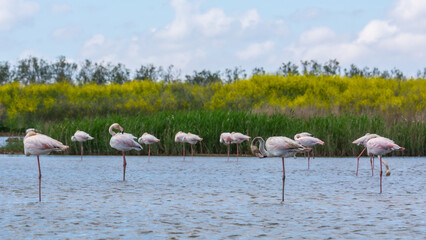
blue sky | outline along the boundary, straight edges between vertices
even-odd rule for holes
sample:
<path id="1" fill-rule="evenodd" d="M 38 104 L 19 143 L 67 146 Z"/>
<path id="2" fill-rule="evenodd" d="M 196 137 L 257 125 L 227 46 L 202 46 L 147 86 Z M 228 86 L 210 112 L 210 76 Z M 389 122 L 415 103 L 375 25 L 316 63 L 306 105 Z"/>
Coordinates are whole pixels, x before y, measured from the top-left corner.
<path id="1" fill-rule="evenodd" d="M 353 63 L 360 67 L 377 67 L 382 70 L 389 70 L 396 67 L 408 75 L 415 75 L 416 71 L 426 67 L 426 1 L 420 0 L 339 0 L 302 0 L 298 1 L 276 0 L 209 0 L 105 1 L 66 1 L 0 0 L 0 61 L 8 61 L 13 64 L 19 59 L 34 56 L 52 61 L 61 55 L 65 56 L 71 61 L 79 63 L 86 59 L 99 62 L 124 63 L 128 69 L 135 70 L 141 65 L 152 64 L 165 67 L 173 65 L 185 74 L 206 69 L 215 71 L 238 66 L 250 72 L 255 67 L 262 67 L 271 72 L 276 71 L 282 63 L 290 61 L 299 64 L 301 60 L 315 60 L 322 63 L 330 59 L 337 59 L 344 68 Z"/>

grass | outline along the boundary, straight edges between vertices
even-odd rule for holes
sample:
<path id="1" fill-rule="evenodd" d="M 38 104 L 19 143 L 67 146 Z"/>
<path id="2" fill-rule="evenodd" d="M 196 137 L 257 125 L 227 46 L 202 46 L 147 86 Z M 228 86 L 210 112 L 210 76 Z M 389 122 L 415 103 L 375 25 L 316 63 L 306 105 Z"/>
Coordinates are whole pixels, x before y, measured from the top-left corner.
<path id="1" fill-rule="evenodd" d="M 368 132 L 375 133 L 392 139 L 399 145 L 405 147 L 406 151 L 402 153 L 398 152 L 393 154 L 409 156 L 425 156 L 426 126 L 425 122 L 409 121 L 403 121 L 393 122 L 377 116 L 371 117 L 364 115 L 359 116 L 347 114 L 319 116 L 304 118 L 279 114 L 254 113 L 245 111 L 183 111 L 179 112 L 160 112 L 148 115 L 141 113 L 132 116 L 114 115 L 103 117 L 93 117 L 70 119 L 59 121 L 36 121 L 25 128 L 34 127 L 43 133 L 61 141 L 71 147 L 65 154 L 80 154 L 79 143 L 72 142 L 71 137 L 77 129 L 85 131 L 92 135 L 95 140 L 84 143 L 85 153 L 94 155 L 107 154 L 119 154 L 109 146 L 110 135 L 107 130 L 111 124 L 117 122 L 123 127 L 125 131 L 139 137 L 146 131 L 161 139 L 161 143 L 151 145 L 151 152 L 155 155 L 173 155 L 182 154 L 182 145 L 174 143 L 174 136 L 179 131 L 189 132 L 200 135 L 205 140 L 193 146 L 196 154 L 226 154 L 227 149 L 225 145 L 219 143 L 219 137 L 222 132 L 241 132 L 252 137 L 261 136 L 265 139 L 271 136 L 286 136 L 292 138 L 296 133 L 308 131 L 325 142 L 324 146 L 315 146 L 315 156 L 354 156 L 360 152 L 362 148 L 351 143 L 355 139 Z M 0 149 L 2 153 L 13 152 L 23 152 L 23 142 L 17 142 Z M 250 155 L 249 142 L 244 142 L 240 147 L 240 153 Z M 147 147 L 141 152 L 132 151 L 128 154 L 147 154 Z M 232 144 L 231 149 L 232 153 L 236 153 L 236 145 Z M 18 129 L 18 134 L 24 135 L 25 129 Z M 190 146 L 186 143 L 186 150 L 190 152 Z"/>

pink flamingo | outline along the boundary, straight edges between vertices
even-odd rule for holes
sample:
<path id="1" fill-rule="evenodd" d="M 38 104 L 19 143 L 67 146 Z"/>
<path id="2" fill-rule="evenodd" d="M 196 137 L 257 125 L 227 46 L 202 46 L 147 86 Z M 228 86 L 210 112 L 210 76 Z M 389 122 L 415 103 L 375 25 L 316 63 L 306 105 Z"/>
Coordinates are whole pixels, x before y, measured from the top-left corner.
<path id="1" fill-rule="evenodd" d="M 148 163 L 150 160 L 150 145 L 157 142 L 161 142 L 159 141 L 161 140 L 152 135 L 145 132 L 138 140 L 139 143 L 144 144 L 148 144 L 149 146 L 148 159 Z"/>
<path id="2" fill-rule="evenodd" d="M 131 134 L 127 133 L 123 133 L 123 128 L 117 123 L 115 123 L 110 126 L 109 131 L 109 132 L 112 136 L 110 140 L 110 146 L 120 151 L 122 151 L 123 159 L 123 181 L 125 181 L 125 174 L 127 162 L 126 163 L 125 152 L 133 149 L 139 151 L 143 149 L 141 145 L 135 141 L 133 140 L 137 138 Z M 117 133 L 112 130 L 115 129 L 120 130 L 120 133 Z"/>
<path id="3" fill-rule="evenodd" d="M 379 157 L 380 161 L 380 193 L 382 193 L 382 163 L 386 165 L 387 170 L 386 172 L 386 176 L 389 176 L 390 174 L 389 168 L 386 162 L 382 159 L 382 155 L 389 153 L 395 150 L 402 151 L 406 150 L 405 149 L 404 147 L 401 147 L 394 143 L 394 141 L 384 137 L 376 137 L 367 141 L 367 151 L 369 155 L 371 154 L 376 155 Z"/>
<path id="4" fill-rule="evenodd" d="M 231 135 L 232 143 L 236 143 L 237 145 L 237 161 L 238 163 L 239 147 L 239 143 L 241 143 L 247 140 L 251 139 L 251 137 L 240 133 L 238 132 L 232 132 Z"/>
<path id="5" fill-rule="evenodd" d="M 26 156 L 30 156 L 32 154 L 37 156 L 37 160 L 39 172 L 39 200 L 41 203 L 41 170 L 40 166 L 39 155 L 47 155 L 54 151 L 62 151 L 68 149 L 69 147 L 54 139 L 48 136 L 35 132 L 34 129 L 28 129 L 24 138 L 24 151 Z"/>
<path id="6" fill-rule="evenodd" d="M 75 134 L 71 137 L 71 139 L 74 143 L 76 141 L 80 142 L 81 148 L 81 161 L 83 158 L 83 142 L 87 141 L 88 140 L 93 140 L 94 138 L 92 137 L 87 133 L 83 131 L 77 130 Z"/>
<path id="7" fill-rule="evenodd" d="M 308 147 L 310 148 L 318 144 L 323 145 L 324 143 L 323 141 L 319 139 L 312 136 L 312 134 L 304 132 L 295 135 L 294 138 L 298 143 L 306 147 Z M 310 169 L 310 153 L 308 150 L 308 169 Z M 314 157 L 313 151 L 312 149 L 312 154 Z"/>
<path id="8" fill-rule="evenodd" d="M 282 203 L 284 202 L 284 192 L 285 180 L 286 176 L 285 171 L 284 157 L 292 156 L 296 153 L 303 152 L 307 152 L 311 151 L 311 148 L 307 148 L 293 140 L 286 137 L 279 136 L 275 137 L 269 137 L 265 142 L 262 137 L 258 137 L 254 138 L 251 144 L 251 150 L 254 155 L 260 158 L 271 157 L 281 157 L 282 161 L 283 171 Z M 256 145 L 257 142 L 259 142 L 259 149 Z"/>
<path id="9" fill-rule="evenodd" d="M 231 133 L 227 132 L 225 132 L 220 135 L 220 143 L 226 144 L 228 148 L 227 157 L 227 161 L 229 161 L 230 147 L 230 145 L 232 141 Z"/>
<path id="10" fill-rule="evenodd" d="M 380 135 L 367 133 L 367 134 L 357 139 L 352 142 L 353 144 L 362 145 L 364 146 L 364 148 L 357 158 L 357 165 L 356 176 L 358 176 L 359 162 L 360 157 L 362 154 L 367 148 L 367 143 L 370 139 L 378 137 L 381 137 L 379 136 Z M 374 155 L 370 155 L 370 166 L 371 164 L 372 177 L 374 174 Z"/>
<path id="11" fill-rule="evenodd" d="M 185 161 L 185 143 L 184 139 L 187 134 L 185 132 L 179 131 L 175 136 L 175 142 L 182 142 L 183 146 L 183 161 Z"/>
<path id="12" fill-rule="evenodd" d="M 184 140 L 184 142 L 189 142 L 187 143 L 191 144 L 191 152 L 192 162 L 193 160 L 193 144 L 195 144 L 199 141 L 201 141 L 204 139 L 202 138 L 201 138 L 197 135 L 193 134 L 189 132 L 185 135 Z"/>

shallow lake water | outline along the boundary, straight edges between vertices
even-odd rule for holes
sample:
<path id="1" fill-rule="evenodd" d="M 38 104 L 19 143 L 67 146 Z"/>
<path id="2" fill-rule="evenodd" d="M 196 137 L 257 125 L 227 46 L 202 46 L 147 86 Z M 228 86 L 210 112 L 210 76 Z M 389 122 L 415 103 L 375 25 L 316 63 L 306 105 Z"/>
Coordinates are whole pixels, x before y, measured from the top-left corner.
<path id="1" fill-rule="evenodd" d="M 126 182 L 122 182 L 122 156 L 87 156 L 81 161 L 79 156 L 40 156 L 42 175 L 42 202 L 38 202 L 38 173 L 36 156 L 0 155 L 0 239 L 186 239 L 190 238 L 209 239 L 360 239 L 423 239 L 426 234 L 426 178 L 425 174 L 426 158 L 404 157 L 389 157 L 384 159 L 389 163 L 392 174 L 388 177 L 383 177 L 383 193 L 379 195 L 379 167 L 376 159 L 375 173 L 372 177 L 368 158 L 361 158 L 359 176 L 355 176 L 356 158 L 311 158 L 311 169 L 307 170 L 307 160 L 302 157 L 286 159 L 285 203 L 281 205 L 282 165 L 280 158 L 261 159 L 249 157 L 231 158 L 230 163 L 223 157 L 194 157 L 194 161 L 187 157 L 184 163 L 181 157 L 151 157 L 150 163 L 145 156 L 127 156 Z"/>

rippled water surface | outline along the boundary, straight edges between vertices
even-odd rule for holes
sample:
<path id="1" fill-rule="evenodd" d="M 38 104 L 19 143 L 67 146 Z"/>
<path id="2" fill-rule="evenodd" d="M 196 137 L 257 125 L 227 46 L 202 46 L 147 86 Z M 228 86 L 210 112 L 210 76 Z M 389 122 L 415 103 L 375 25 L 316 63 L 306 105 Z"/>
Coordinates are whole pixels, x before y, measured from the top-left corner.
<path id="1" fill-rule="evenodd" d="M 286 201 L 281 205 L 282 167 L 280 158 L 261 159 L 253 158 L 232 158 L 230 163 L 220 157 L 194 157 L 194 162 L 187 159 L 184 163 L 181 157 L 152 157 L 149 164 L 146 157 L 128 156 L 126 182 L 122 181 L 122 156 L 86 156 L 82 162 L 79 156 L 41 156 L 42 180 L 42 202 L 38 203 L 38 173 L 36 156 L 0 155 L 0 239 L 186 239 L 190 238 L 211 239 L 269 239 L 273 238 L 314 239 L 334 238 L 341 239 L 373 238 L 394 239 L 423 239 L 426 234 L 426 181 L 425 172 L 426 158 L 386 158 L 391 168 L 392 175 L 383 179 L 383 194 L 379 194 L 378 160 L 376 161 L 375 176 L 371 176 L 370 164 L 367 158 L 361 159 L 359 177 L 355 176 L 356 158 L 316 158 L 311 161 L 311 169 L 307 171 L 307 162 L 302 156 L 297 159 L 286 158 Z"/>

